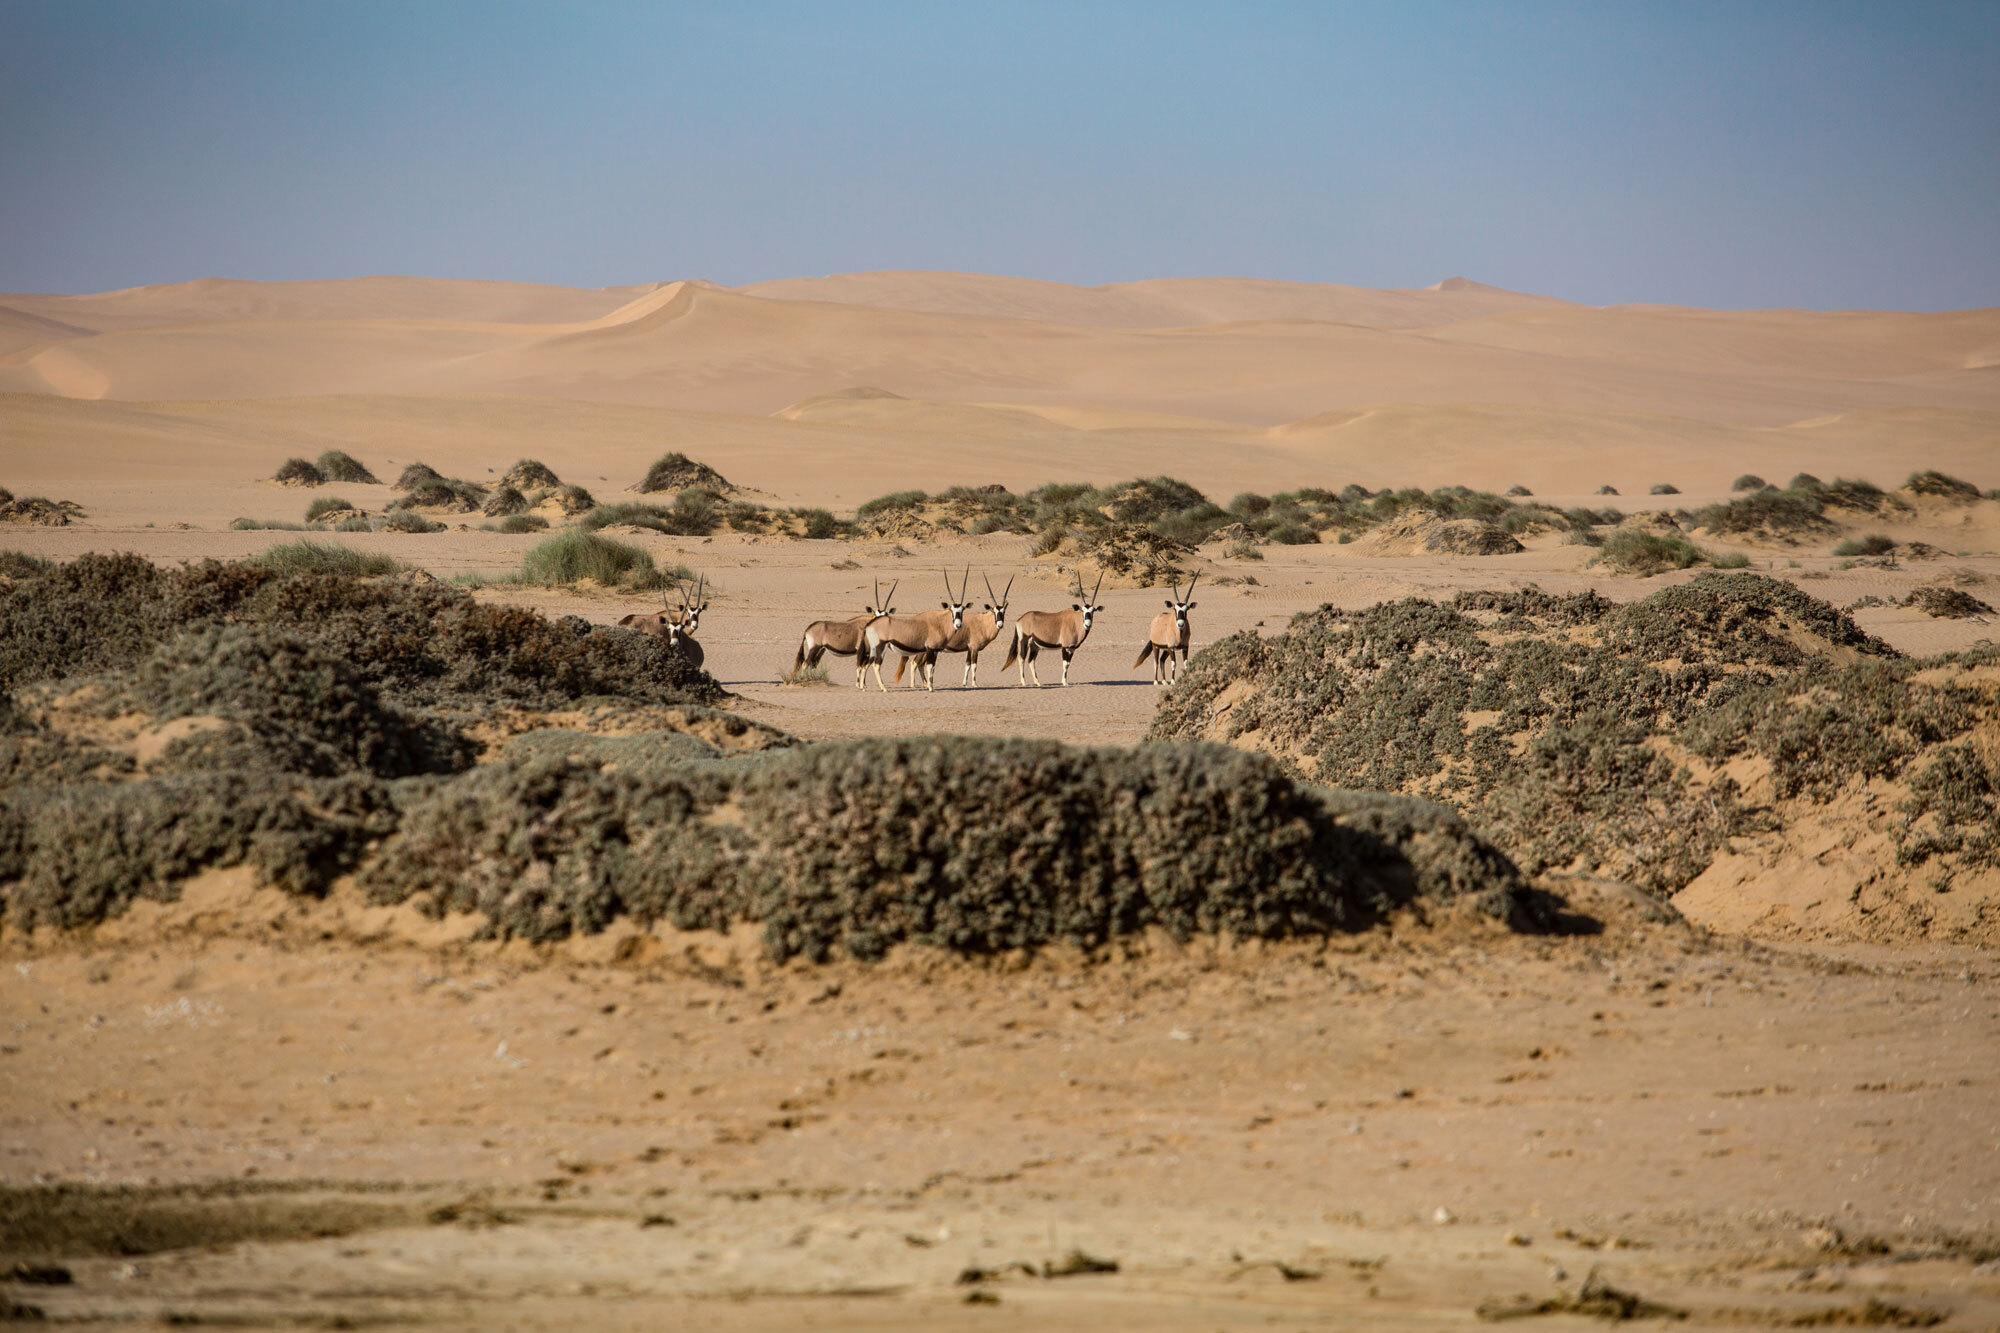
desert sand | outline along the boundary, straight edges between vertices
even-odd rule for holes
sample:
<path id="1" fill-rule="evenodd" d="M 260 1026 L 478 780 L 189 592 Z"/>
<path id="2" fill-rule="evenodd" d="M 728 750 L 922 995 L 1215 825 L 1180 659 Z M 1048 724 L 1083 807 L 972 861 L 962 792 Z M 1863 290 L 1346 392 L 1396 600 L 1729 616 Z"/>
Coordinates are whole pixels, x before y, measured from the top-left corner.
<path id="1" fill-rule="evenodd" d="M 0 1284 L 0 1296 L 63 1319 L 478 1328 L 1463 1328 L 1497 1313 L 1586 1327 L 1593 1277 L 1704 1328 L 1860 1323 L 2000 1328 L 2000 971 L 1989 949 L 1860 928 L 1835 825 L 1819 847 L 1753 848 L 1665 911 L 1616 884 L 1556 883 L 1602 932 L 1537 940 L 1415 923 L 1318 945 L 1139 942 L 1109 958 L 957 959 L 910 949 L 879 965 L 767 964 L 752 939 L 619 930 L 556 947 L 473 940 L 474 922 L 364 906 L 350 887 L 308 906 L 226 870 L 88 933 L 0 936 L 0 1183 L 39 1203 L 45 1239 L 7 1257 L 61 1256 L 72 1285 Z M 1083 287 L 977 275 L 899 272 L 774 281 L 732 290 L 690 280 L 591 290 L 402 278 L 266 284 L 213 280 L 82 296 L 0 295 L 0 486 L 82 504 L 70 526 L 0 528 L 0 547 L 51 557 L 130 549 L 161 563 L 249 556 L 296 533 L 229 530 L 233 518 L 294 521 L 318 493 L 382 508 L 388 487 L 283 488 L 268 480 L 283 459 L 342 448 L 388 479 L 411 460 L 481 481 L 528 456 L 614 501 L 667 449 L 711 463 L 762 503 L 847 509 L 891 489 L 1176 475 L 1215 497 L 1312 485 L 1528 487 L 1546 502 L 1643 511 L 1723 500 L 1737 474 L 1859 476 L 1891 488 L 1922 467 L 2000 488 L 2000 314 L 1594 308 L 1454 279 L 1417 291 L 1201 278 Z M 1138 742 L 1160 695 L 1131 661 L 1159 591 L 1114 587 L 1070 689 L 1021 689 L 989 648 L 974 692 L 948 657 L 929 692 L 781 682 L 806 620 L 858 610 L 879 574 L 909 607 L 934 605 L 942 568 L 1014 578 L 1017 610 L 1064 603 L 1068 569 L 1004 534 L 926 542 L 684 538 L 615 534 L 709 575 L 708 666 L 744 714 L 810 739 L 940 731 Z M 1693 574 L 1617 578 L 1549 535 L 1503 557 L 1376 555 L 1364 545 L 1266 546 L 1256 562 L 1204 547 L 1195 646 L 1315 607 L 1523 585 L 1630 600 Z M 1931 504 L 1854 527 L 1938 548 L 1937 560 L 1854 564 L 1823 540 L 1709 542 L 1838 606 L 1901 652 L 1928 656 L 1992 641 L 1989 619 L 1934 619 L 1895 601 L 1940 580 L 2000 601 L 2000 503 Z M 437 534 L 325 534 L 449 577 L 507 572 L 539 538 L 477 531 L 477 516 Z M 606 623 L 644 604 L 612 593 L 496 588 L 477 595 Z M 1118 1264 L 1117 1272 L 1033 1276 L 1075 1252 Z M 131 1187 L 66 1209 L 58 1186 Z"/>

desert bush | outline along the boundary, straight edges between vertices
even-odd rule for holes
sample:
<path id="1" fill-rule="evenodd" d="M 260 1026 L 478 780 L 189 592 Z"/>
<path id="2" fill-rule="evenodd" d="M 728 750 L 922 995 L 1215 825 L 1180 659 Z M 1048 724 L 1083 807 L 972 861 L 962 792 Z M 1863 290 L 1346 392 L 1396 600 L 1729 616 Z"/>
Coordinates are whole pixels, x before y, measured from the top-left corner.
<path id="1" fill-rule="evenodd" d="M 582 530 L 568 530 L 543 541 L 528 552 L 520 569 L 520 581 L 531 586 L 568 587 L 586 578 L 606 587 L 647 590 L 665 586 L 652 557 L 639 547 Z"/>
<path id="2" fill-rule="evenodd" d="M 502 760 L 432 790 L 362 877 L 376 901 L 420 899 L 434 909 L 479 909 L 505 934 L 544 939 L 598 929 L 619 915 L 702 930 L 758 921 L 773 958 L 875 957 L 904 940 L 982 954 L 1065 941 L 1091 946 L 1156 925 L 1182 938 L 1198 932 L 1269 938 L 1362 928 L 1406 901 L 1469 902 L 1503 917 L 1522 915 L 1518 873 L 1449 813 L 1420 803 L 1321 795 L 1261 757 L 1204 745 L 1096 751 L 1042 741 L 932 737 L 833 743 L 764 753 L 751 763 L 662 762 L 645 743 Z"/>
<path id="3" fill-rule="evenodd" d="M 1707 553 L 1706 558 L 1708 563 L 1717 570 L 1739 570 L 1751 568 L 1751 561 L 1749 556 L 1741 552 L 1728 552 L 1724 553 Z"/>
<path id="4" fill-rule="evenodd" d="M 274 478 L 279 484 L 301 486 L 317 486 L 323 484 L 327 479 L 313 463 L 303 458 L 292 458 L 285 461 L 276 472 Z"/>
<path id="5" fill-rule="evenodd" d="M 1670 483 L 1656 483 L 1649 488 L 1649 495 L 1674 495 L 1682 493 L 1678 487 Z"/>
<path id="6" fill-rule="evenodd" d="M 1817 486 L 1812 492 L 1825 506 L 1841 508 L 1872 514 L 1907 511 L 1908 504 L 1865 479 L 1836 478 L 1834 482 Z"/>
<path id="7" fill-rule="evenodd" d="M 1684 537 L 1672 534 L 1660 534 L 1634 529 L 1622 529 L 1606 535 L 1591 563 L 1604 565 L 1621 572 L 1649 576 L 1670 570 L 1687 568 L 1704 560 L 1703 552 Z"/>
<path id="8" fill-rule="evenodd" d="M 446 530 L 446 525 L 428 519 L 413 510 L 400 509 L 387 512 L 371 524 L 373 530 L 388 532 L 412 534 L 424 534 L 440 532 Z"/>
<path id="9" fill-rule="evenodd" d="M 1717 534 L 1756 534 L 1791 540 L 1803 534 L 1831 531 L 1833 524 L 1824 516 L 1821 496 L 1825 494 L 1793 491 L 1762 490 L 1747 493 L 1731 501 L 1706 507 L 1691 515 L 1695 525 Z"/>
<path id="10" fill-rule="evenodd" d="M 1903 488 L 1913 494 L 1931 496 L 1962 501 L 1969 501 L 1981 498 L 1980 490 L 1971 483 L 1936 470 L 1927 470 L 1910 474 Z"/>
<path id="11" fill-rule="evenodd" d="M 1276 544 L 1290 545 L 1317 544 L 1320 539 L 1317 532 L 1298 523 L 1286 523 L 1272 528 L 1266 535 L 1270 541 Z"/>
<path id="12" fill-rule="evenodd" d="M 922 490 L 909 490 L 878 496 L 861 504 L 856 511 L 857 518 L 869 518 L 894 512 L 918 509 L 928 498 Z"/>
<path id="13" fill-rule="evenodd" d="M 311 523 L 321 522 L 329 516 L 351 512 L 359 512 L 356 506 L 343 498 L 328 496 L 316 498 L 308 505 L 304 517 L 306 522 Z"/>
<path id="14" fill-rule="evenodd" d="M 567 485 L 554 494 L 553 500 L 566 517 L 574 517 L 587 513 L 596 507 L 596 502 L 590 492 L 579 485 Z"/>
<path id="15" fill-rule="evenodd" d="M 443 480 L 442 475 L 425 463 L 413 461 L 404 468 L 392 489 L 408 491 L 425 482 Z"/>
<path id="16" fill-rule="evenodd" d="M 538 515 L 528 514 L 513 514 L 496 523 L 483 525 L 486 530 L 516 535 L 548 530 L 549 525 L 547 520 Z"/>
<path id="17" fill-rule="evenodd" d="M 386 554 L 305 539 L 272 546 L 246 562 L 281 574 L 302 573 L 325 573 L 359 577 L 380 576 L 396 573 L 408 568 L 404 563 Z"/>
<path id="18" fill-rule="evenodd" d="M 792 510 L 792 515 L 800 521 L 803 537 L 816 540 L 834 539 L 846 535 L 846 528 L 831 512 L 821 508 L 801 508 Z"/>
<path id="19" fill-rule="evenodd" d="M 510 482 L 504 482 L 491 493 L 482 505 L 482 512 L 486 517 L 503 518 L 525 514 L 530 507 L 529 501 L 520 489 Z"/>
<path id="20" fill-rule="evenodd" d="M 1263 561 L 1265 557 L 1255 544 L 1246 540 L 1238 540 L 1225 547 L 1222 554 L 1227 558 L 1258 561 Z"/>
<path id="21" fill-rule="evenodd" d="M 236 531 L 272 530 L 279 531 L 306 531 L 306 524 L 288 522 L 280 520 L 263 520 L 243 517 L 231 520 L 230 529 Z"/>
<path id="22" fill-rule="evenodd" d="M 1270 509 L 1271 502 L 1269 498 L 1260 494 L 1244 492 L 1237 495 L 1231 499 L 1227 508 L 1230 514 L 1243 518 L 1255 518 Z"/>
<path id="23" fill-rule="evenodd" d="M 1904 603 L 1936 618 L 1962 619 L 1995 614 L 1992 606 L 1957 587 L 1929 586 L 1913 589 Z"/>
<path id="24" fill-rule="evenodd" d="M 1596 494 L 1601 495 L 1616 496 L 1620 494 L 1616 488 L 1608 484 L 1599 487 Z"/>
<path id="25" fill-rule="evenodd" d="M 693 487 L 702 487 L 717 493 L 730 493 L 737 489 L 715 469 L 677 451 L 668 453 L 653 463 L 637 488 L 642 494 Z"/>
<path id="26" fill-rule="evenodd" d="M 1877 557 L 1892 554 L 1897 548 L 1897 543 L 1884 534 L 1870 534 L 1844 540 L 1834 546 L 1832 554 L 1841 557 Z"/>
<path id="27" fill-rule="evenodd" d="M 1786 485 L 1785 489 L 1794 491 L 1813 492 L 1824 489 L 1825 483 L 1815 475 L 1804 471 L 1794 475 Z"/>
<path id="28" fill-rule="evenodd" d="M 441 508 L 460 513 L 478 512 L 488 499 L 485 488 L 474 482 L 432 476 L 411 485 L 406 495 L 392 504 L 391 509 Z"/>
<path id="29" fill-rule="evenodd" d="M 520 459 L 501 478 L 502 484 L 524 493 L 557 489 L 562 485 L 560 478 L 546 465 L 536 460 Z"/>
<path id="30" fill-rule="evenodd" d="M 341 532 L 366 532 L 375 530 L 375 526 L 368 516 L 359 512 L 344 514 L 333 526 L 331 530 Z"/>
<path id="31" fill-rule="evenodd" d="M 1509 487 L 1503 494 L 1509 498 L 1527 498 L 1532 496 L 1533 492 L 1525 486 L 1518 483 Z"/>
<path id="32" fill-rule="evenodd" d="M 1096 506 L 1114 521 L 1130 523 L 1147 523 L 1209 503 L 1203 493 L 1187 483 L 1171 477 L 1157 476 L 1136 479 L 1103 488 L 1092 497 Z"/>
<path id="33" fill-rule="evenodd" d="M 315 465 L 317 469 L 327 481 L 360 484 L 380 484 L 378 478 L 366 467 L 346 452 L 336 449 L 328 449 L 320 455 Z"/>
<path id="34" fill-rule="evenodd" d="M 1735 493 L 1760 491 L 1769 488 L 1769 483 L 1759 476 L 1747 473 L 1739 476 L 1731 483 L 1730 490 Z"/>
<path id="35" fill-rule="evenodd" d="M 41 577 L 56 568 L 56 562 L 46 558 L 33 556 L 19 551 L 0 549 L 0 579 L 17 580 Z"/>

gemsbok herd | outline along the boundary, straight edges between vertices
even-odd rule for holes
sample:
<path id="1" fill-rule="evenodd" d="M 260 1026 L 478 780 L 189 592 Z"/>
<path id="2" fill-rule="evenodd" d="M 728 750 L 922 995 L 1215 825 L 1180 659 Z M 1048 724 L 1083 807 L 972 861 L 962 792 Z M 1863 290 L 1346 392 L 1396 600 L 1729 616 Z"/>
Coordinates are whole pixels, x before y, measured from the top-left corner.
<path id="1" fill-rule="evenodd" d="M 1067 610 L 1023 612 L 1008 626 L 1007 617 L 1013 578 L 997 594 L 983 574 L 988 599 L 972 611 L 968 566 L 956 591 L 945 572 L 945 597 L 937 609 L 901 616 L 892 604 L 900 581 L 893 582 L 886 597 L 876 580 L 872 599 L 858 616 L 814 621 L 805 628 L 795 652 L 791 675 L 818 666 L 827 653 L 855 659 L 856 687 L 863 690 L 871 667 L 879 691 L 888 692 L 882 676 L 882 660 L 892 648 L 899 654 L 894 677 L 900 684 L 908 671 L 910 688 L 935 689 L 935 667 L 939 655 L 964 653 L 961 687 L 977 688 L 979 655 L 1011 629 L 1008 650 L 1000 669 L 1016 666 L 1019 685 L 1042 685 L 1035 662 L 1045 648 L 1061 655 L 1061 684 L 1068 687 L 1070 663 L 1090 634 L 1102 604 L 1097 602 L 1103 575 L 1086 597 L 1080 575 L 1075 577 L 1074 600 Z M 1190 656 L 1190 613 L 1197 574 L 1184 595 L 1175 583 L 1165 611 L 1154 616 L 1133 670 L 1152 661 L 1154 684 L 1169 685 Z M 673 585 L 681 605 L 623 617 L 617 624 L 666 639 L 668 646 L 699 667 L 706 657 L 695 635 L 707 604 L 703 574 L 691 598 L 680 580 Z"/>

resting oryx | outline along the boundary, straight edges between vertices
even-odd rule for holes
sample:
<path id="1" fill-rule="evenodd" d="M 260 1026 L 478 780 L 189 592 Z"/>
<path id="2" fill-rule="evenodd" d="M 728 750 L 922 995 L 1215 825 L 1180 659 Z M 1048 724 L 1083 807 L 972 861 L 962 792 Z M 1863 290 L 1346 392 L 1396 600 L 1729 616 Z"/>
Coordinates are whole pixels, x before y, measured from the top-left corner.
<path id="1" fill-rule="evenodd" d="M 1012 577 L 1002 592 L 995 594 L 988 579 L 981 575 L 992 601 L 983 604 L 983 611 L 966 615 L 960 628 L 952 633 L 939 652 L 966 653 L 966 665 L 961 684 L 976 687 L 978 660 L 983 650 L 997 639 L 1004 628 Z M 906 654 L 899 658 L 895 676 L 900 684 L 906 666 L 913 658 Z"/>
<path id="2" fill-rule="evenodd" d="M 1169 674 L 1177 675 L 1179 666 L 1185 664 L 1189 653 L 1190 633 L 1187 613 L 1197 604 L 1192 600 L 1198 573 L 1191 582 L 1184 599 L 1175 581 L 1172 599 L 1165 602 L 1168 610 L 1156 615 L 1151 622 L 1148 641 L 1133 664 L 1134 670 L 1150 657 L 1154 659 L 1154 683 L 1164 685 L 1169 683 Z"/>
<path id="3" fill-rule="evenodd" d="M 676 579 L 673 590 L 680 596 L 682 605 L 677 609 L 666 606 L 663 597 L 663 610 L 651 613 L 626 615 L 617 624 L 665 639 L 669 647 L 698 667 L 703 665 L 705 657 L 702 647 L 693 637 L 699 626 L 700 617 L 710 604 L 705 600 L 705 573 L 700 578 L 695 598 L 690 600 L 682 582 Z"/>
<path id="4" fill-rule="evenodd" d="M 1013 638 L 1002 668 L 1020 661 L 1020 684 L 1025 685 L 1030 674 L 1038 688 L 1041 684 L 1034 665 L 1041 648 L 1058 648 L 1062 658 L 1061 684 L 1067 687 L 1069 665 L 1075 653 L 1089 635 L 1095 613 L 1104 608 L 1095 601 L 1103 576 L 1102 572 L 1089 598 L 1084 597 L 1080 576 L 1076 576 L 1076 601 L 1068 611 L 1025 613 L 1015 621 Z"/>
<path id="5" fill-rule="evenodd" d="M 910 616 L 887 615 L 874 620 L 865 627 L 863 637 L 879 689 L 886 693 L 881 674 L 882 657 L 888 648 L 894 647 L 907 656 L 921 658 L 921 677 L 927 690 L 932 689 L 936 655 L 964 622 L 964 611 L 970 604 L 962 590 L 954 596 L 946 573 L 947 600 L 941 603 L 941 609 Z"/>
<path id="6" fill-rule="evenodd" d="M 874 585 L 875 596 L 863 615 L 844 620 L 820 620 L 809 625 L 802 636 L 792 671 L 794 678 L 802 667 L 817 666 L 825 652 L 856 658 L 856 688 L 865 688 L 865 672 L 870 660 L 864 635 L 865 628 L 876 619 L 894 613 L 892 602 L 898 584 L 894 582 L 887 598 L 882 597 L 878 578 Z"/>

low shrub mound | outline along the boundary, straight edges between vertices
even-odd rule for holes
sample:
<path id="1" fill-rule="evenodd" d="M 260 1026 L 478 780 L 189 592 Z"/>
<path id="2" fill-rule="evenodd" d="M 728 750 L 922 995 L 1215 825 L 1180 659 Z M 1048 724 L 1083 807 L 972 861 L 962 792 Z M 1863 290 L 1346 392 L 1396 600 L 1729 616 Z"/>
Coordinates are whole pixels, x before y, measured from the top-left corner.
<path id="1" fill-rule="evenodd" d="M 1705 560 L 1704 553 L 1683 535 L 1626 528 L 1607 535 L 1591 562 L 1625 573 L 1648 576 L 1671 570 L 1688 568 Z"/>
<path id="2" fill-rule="evenodd" d="M 380 484 L 378 478 L 365 466 L 349 454 L 337 449 L 328 449 L 319 456 L 315 465 L 316 469 L 327 481 L 374 485 Z"/>
<path id="3" fill-rule="evenodd" d="M 405 467 L 392 489 L 407 491 L 427 481 L 442 480 L 442 475 L 428 465 L 421 462 L 412 462 Z"/>
<path id="4" fill-rule="evenodd" d="M 1525 498 L 1533 496 L 1533 492 L 1524 485 L 1516 484 L 1507 489 L 1504 494 L 1507 498 Z"/>
<path id="5" fill-rule="evenodd" d="M 364 520 L 362 525 L 350 527 L 345 520 L 338 529 L 343 531 L 370 530 L 409 534 L 429 534 L 446 530 L 446 524 L 433 521 L 411 509 L 396 509 L 382 515 L 378 521 L 371 523 Z"/>
<path id="6" fill-rule="evenodd" d="M 349 547 L 303 539 L 271 547 L 245 562 L 281 573 L 323 573 L 362 577 L 372 577 L 397 573 L 409 569 L 404 563 L 386 554 L 358 550 Z"/>
<path id="7" fill-rule="evenodd" d="M 596 507 L 596 502 L 590 492 L 579 485 L 566 485 L 549 497 L 565 517 L 574 517 L 587 513 Z"/>
<path id="8" fill-rule="evenodd" d="M 391 508 L 397 510 L 429 508 L 458 513 L 480 512 L 488 498 L 487 489 L 474 482 L 432 476 L 412 483 L 404 497 L 394 502 Z"/>
<path id="9" fill-rule="evenodd" d="M 520 489 L 510 482 L 504 482 L 491 493 L 481 507 L 482 512 L 486 517 L 501 518 L 524 514 L 530 509 L 530 502 Z"/>
<path id="10" fill-rule="evenodd" d="M 1766 490 L 1771 486 L 1761 477 L 1755 474 L 1746 473 L 1738 476 L 1731 484 L 1730 489 L 1732 493 L 1752 492 Z"/>
<path id="11" fill-rule="evenodd" d="M 698 487 L 719 494 L 734 493 L 737 489 L 715 469 L 676 451 L 663 456 L 652 464 L 636 489 L 642 493 L 652 493 Z"/>
<path id="12" fill-rule="evenodd" d="M 1905 483 L 1903 489 L 1915 495 L 1935 497 L 1965 502 L 1981 499 L 1980 489 L 1971 483 L 1936 470 L 1926 470 L 1911 474 Z"/>
<path id="13" fill-rule="evenodd" d="M 1517 539 L 1500 526 L 1479 518 L 1448 519 L 1429 508 L 1411 508 L 1399 512 L 1368 536 L 1366 550 L 1379 555 L 1439 554 L 1494 555 L 1517 553 L 1525 549 Z"/>
<path id="14" fill-rule="evenodd" d="M 1926 586 L 1912 590 L 1904 605 L 1916 608 L 1935 618 L 1963 619 L 1994 614 L 1994 607 L 1959 588 L 1944 586 Z"/>
<path id="15" fill-rule="evenodd" d="M 1615 496 L 1621 494 L 1616 488 L 1608 484 L 1599 487 L 1596 494 L 1600 495 Z"/>
<path id="16" fill-rule="evenodd" d="M 1746 493 L 1735 499 L 1698 510 L 1692 516 L 1693 525 L 1716 535 L 1745 535 L 1794 543 L 1803 536 L 1832 532 L 1834 525 L 1824 514 L 1828 491 L 1783 491 L 1764 489 Z"/>
<path id="17" fill-rule="evenodd" d="M 1721 737 L 1736 735 L 1781 773 L 1808 772 L 1812 735 L 1861 737 L 1880 727 L 1845 704 L 1832 706 L 1855 719 L 1839 728 L 1823 720 L 1759 730 L 1729 710 L 1741 700 L 1793 699 L 1809 693 L 1835 659 L 1882 661 L 1898 687 L 1922 693 L 1903 662 L 1840 612 L 1783 582 L 1746 574 L 1706 574 L 1625 606 L 1590 593 L 1561 598 L 1534 591 L 1462 594 L 1449 604 L 1411 598 L 1350 613 L 1327 607 L 1295 616 L 1288 631 L 1267 640 L 1244 631 L 1197 652 L 1157 713 L 1149 738 L 1227 740 L 1272 752 L 1305 777 L 1335 786 L 1417 795 L 1450 802 L 1532 874 L 1563 868 L 1597 871 L 1668 895 L 1701 873 L 1734 833 L 1750 831 L 1759 817 L 1727 775 L 1699 778 L 1673 754 L 1701 747 L 1720 756 Z M 1941 705 L 1905 757 L 1949 734 L 1969 717 Z M 1851 777 L 1882 765 L 1861 759 L 1859 738 L 1847 750 L 1828 741 L 1829 764 Z M 1893 701 L 1899 717 L 1925 713 L 1913 694 Z M 1818 789 L 1821 779 L 1801 776 L 1778 781 Z"/>
<path id="18" fill-rule="evenodd" d="M 655 590 L 666 585 L 651 556 L 639 547 L 577 528 L 560 533 L 536 545 L 527 554 L 520 569 L 520 581 L 533 586 L 568 587 L 587 579 L 604 586 L 637 591 Z"/>
<path id="19" fill-rule="evenodd" d="M 554 471 L 538 460 L 523 459 L 518 461 L 504 473 L 501 479 L 502 485 L 527 493 L 560 488 L 563 483 Z"/>
<path id="20" fill-rule="evenodd" d="M 66 526 L 85 512 L 80 505 L 69 501 L 53 501 L 43 497 L 16 497 L 0 488 L 0 522 L 39 526 Z"/>
<path id="21" fill-rule="evenodd" d="M 519 535 L 533 532 L 546 531 L 549 527 L 548 521 L 538 515 L 528 514 L 516 514 L 508 516 L 497 523 L 483 525 L 486 529 L 512 535 Z"/>
<path id="22" fill-rule="evenodd" d="M 1893 554 L 1897 549 L 1897 542 L 1883 534 L 1869 534 L 1843 540 L 1833 547 L 1832 554 L 1838 557 L 1880 557 Z"/>
<path id="23" fill-rule="evenodd" d="M 313 462 L 297 457 L 285 460 L 274 476 L 274 480 L 283 485 L 312 487 L 324 484 L 328 479 Z"/>
<path id="24" fill-rule="evenodd" d="M 1673 495 L 1680 494 L 1680 488 L 1670 483 L 1656 483 L 1649 488 L 1649 495 Z"/>
<path id="25" fill-rule="evenodd" d="M 1828 507 L 1845 509 L 1870 515 L 1908 512 L 1912 507 L 1905 501 L 1884 491 L 1873 483 L 1861 479 L 1837 478 L 1833 483 L 1816 485 L 1809 489 L 1811 494 Z"/>
<path id="26" fill-rule="evenodd" d="M 1269 760 L 1210 745 L 1096 751 L 1041 741 L 930 737 L 821 744 L 722 764 L 681 762 L 636 738 L 629 747 L 599 742 L 583 754 L 513 755 L 438 787 L 410 810 L 361 881 L 378 902 L 418 899 L 434 910 L 482 910 L 500 933 L 541 940 L 600 929 L 619 915 L 701 930 L 761 922 L 772 957 L 849 955 L 867 960 L 904 941 L 982 954 L 1065 941 L 1088 947 L 1156 925 L 1181 938 L 1214 931 L 1264 939 L 1363 928 L 1399 906 L 1461 903 L 1528 925 L 1519 872 L 1448 812 L 1422 803 L 1327 795 L 1293 781 Z"/>
<path id="27" fill-rule="evenodd" d="M 336 518 L 351 513 L 359 513 L 357 506 L 343 498 L 327 496 L 317 498 L 310 502 L 305 512 L 304 518 L 307 523 L 320 523 L 330 518 Z"/>
<path id="28" fill-rule="evenodd" d="M 663 506 L 634 502 L 600 505 L 588 512 L 580 521 L 580 526 L 591 532 L 615 525 L 635 527 L 676 536 L 705 536 L 714 531 L 722 520 L 709 493 L 697 490 L 687 490 L 680 493 L 673 505 Z"/>

